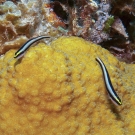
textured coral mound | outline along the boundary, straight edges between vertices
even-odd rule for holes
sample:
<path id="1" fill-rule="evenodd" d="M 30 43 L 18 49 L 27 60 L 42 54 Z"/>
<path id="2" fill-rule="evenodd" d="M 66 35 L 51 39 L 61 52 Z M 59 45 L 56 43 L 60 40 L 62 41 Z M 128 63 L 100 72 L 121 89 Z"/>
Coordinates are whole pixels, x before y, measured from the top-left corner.
<path id="1" fill-rule="evenodd" d="M 135 132 L 135 83 L 135 65 L 130 63 L 130 65 L 120 62 L 106 50 L 101 48 L 101 47 L 88 42 L 80 38 L 74 37 L 61 37 L 49 46 L 41 43 L 36 46 L 29 49 L 21 60 L 12 59 L 16 50 L 11 50 L 4 56 L 0 58 L 0 131 L 0 135 L 109 135 L 133 135 Z M 101 68 L 95 59 L 97 56 L 103 60 L 108 70 L 114 87 L 123 102 L 123 106 L 115 106 L 108 97 Z"/>

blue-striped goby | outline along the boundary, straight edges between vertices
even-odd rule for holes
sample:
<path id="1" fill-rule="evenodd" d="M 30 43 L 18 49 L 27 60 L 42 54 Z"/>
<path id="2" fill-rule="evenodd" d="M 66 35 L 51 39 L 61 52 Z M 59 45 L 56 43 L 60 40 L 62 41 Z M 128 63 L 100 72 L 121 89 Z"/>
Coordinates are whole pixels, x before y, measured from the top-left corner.
<path id="1" fill-rule="evenodd" d="M 48 36 L 40 36 L 32 38 L 22 45 L 18 51 L 16 52 L 15 53 L 14 58 L 21 58 L 29 47 L 36 42 L 44 38 L 51 38 Z"/>
<path id="2" fill-rule="evenodd" d="M 106 88 L 111 100 L 116 104 L 118 105 L 122 105 L 122 101 L 121 100 L 115 91 L 112 85 L 109 74 L 105 65 L 102 60 L 98 57 L 97 56 L 96 60 L 100 65 L 103 72 L 105 82 Z"/>

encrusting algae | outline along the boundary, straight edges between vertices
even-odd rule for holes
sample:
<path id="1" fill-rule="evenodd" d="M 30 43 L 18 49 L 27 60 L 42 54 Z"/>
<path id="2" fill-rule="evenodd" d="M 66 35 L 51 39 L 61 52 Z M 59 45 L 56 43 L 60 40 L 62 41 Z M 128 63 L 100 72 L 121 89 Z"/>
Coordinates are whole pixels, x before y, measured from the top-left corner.
<path id="1" fill-rule="evenodd" d="M 16 50 L 10 50 L 4 56 L 0 58 L 0 131 L 0 135 L 77 135 L 133 135 L 135 132 L 135 84 L 135 64 L 127 64 L 120 62 L 111 54 L 106 50 L 94 44 L 77 37 L 61 37 L 48 46 L 42 43 L 40 43 L 36 46 L 30 48 L 26 53 L 22 59 L 12 59 Z M 122 106 L 116 106 L 111 102 L 107 93 L 103 76 L 100 66 L 95 59 L 97 57 L 101 58 L 105 65 L 108 71 L 114 88 L 122 100 Z"/>

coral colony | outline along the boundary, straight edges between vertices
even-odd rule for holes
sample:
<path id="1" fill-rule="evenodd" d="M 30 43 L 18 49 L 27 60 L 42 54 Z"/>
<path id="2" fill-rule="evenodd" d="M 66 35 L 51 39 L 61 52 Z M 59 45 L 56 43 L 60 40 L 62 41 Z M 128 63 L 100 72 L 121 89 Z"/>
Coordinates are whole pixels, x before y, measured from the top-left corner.
<path id="1" fill-rule="evenodd" d="M 135 132 L 135 79 L 135 64 L 128 64 L 121 62 L 107 50 L 97 45 L 78 37 L 65 37 L 63 36 L 54 41 L 49 45 L 41 43 L 29 48 L 22 59 L 13 59 L 16 49 L 8 51 L 0 60 L 0 70 L 5 69 L 2 74 L 0 72 L 0 134 L 3 135 L 109 135 L 133 135 Z M 10 58 L 13 58 L 12 62 L 8 63 Z"/>

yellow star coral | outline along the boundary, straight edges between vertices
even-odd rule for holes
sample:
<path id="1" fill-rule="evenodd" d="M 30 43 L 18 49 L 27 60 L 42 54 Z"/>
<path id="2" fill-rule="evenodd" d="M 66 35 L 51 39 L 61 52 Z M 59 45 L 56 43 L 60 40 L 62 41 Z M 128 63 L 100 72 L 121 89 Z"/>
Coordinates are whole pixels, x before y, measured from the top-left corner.
<path id="1" fill-rule="evenodd" d="M 5 56 L 1 57 L 0 62 L 0 135 L 109 135 L 133 135 L 135 132 L 135 81 L 135 65 L 133 64 L 128 65 L 119 61 L 106 50 L 98 46 L 76 37 L 61 37 L 55 41 L 49 46 L 41 43 L 34 47 L 31 47 L 26 53 L 22 60 L 11 59 L 14 57 L 15 50 L 8 51 Z M 122 106 L 116 106 L 109 100 L 105 85 L 101 68 L 95 59 L 97 56 L 101 58 L 105 64 L 109 72 L 113 86 L 124 103 Z"/>

